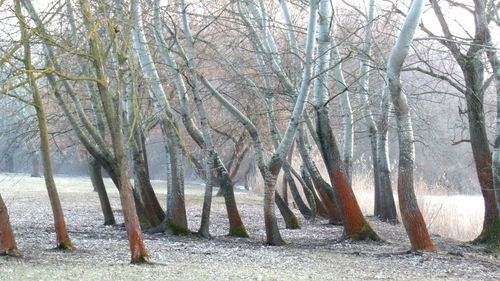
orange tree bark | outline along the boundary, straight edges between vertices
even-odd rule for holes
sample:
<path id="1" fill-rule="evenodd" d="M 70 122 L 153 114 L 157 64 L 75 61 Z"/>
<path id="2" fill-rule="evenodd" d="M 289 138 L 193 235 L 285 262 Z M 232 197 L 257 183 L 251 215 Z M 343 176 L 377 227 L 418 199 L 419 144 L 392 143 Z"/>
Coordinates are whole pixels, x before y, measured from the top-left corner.
<path id="1" fill-rule="evenodd" d="M 0 194 L 0 255 L 5 255 L 20 256 L 16 243 L 13 231 L 12 230 L 6 205 Z"/>

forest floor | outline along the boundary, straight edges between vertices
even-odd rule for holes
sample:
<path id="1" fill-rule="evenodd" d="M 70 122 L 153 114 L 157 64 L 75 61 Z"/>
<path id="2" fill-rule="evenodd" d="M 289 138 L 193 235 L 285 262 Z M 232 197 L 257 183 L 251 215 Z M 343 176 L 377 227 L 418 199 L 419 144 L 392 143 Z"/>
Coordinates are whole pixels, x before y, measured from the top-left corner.
<path id="1" fill-rule="evenodd" d="M 56 177 L 71 239 L 77 248 L 74 252 L 63 252 L 53 249 L 55 239 L 50 208 L 43 180 L 26 176 L 2 174 L 0 178 L 0 192 L 6 201 L 22 258 L 0 257 L 0 280 L 373 280 L 377 279 L 388 280 L 500 280 L 500 258 L 487 251 L 482 247 L 437 236 L 432 237 L 439 251 L 435 253 L 410 252 L 409 242 L 401 225 L 394 226 L 369 218 L 370 222 L 385 242 L 353 242 L 339 240 L 342 235 L 342 227 L 329 225 L 325 221 L 307 222 L 302 220 L 302 230 L 282 230 L 282 235 L 290 243 L 281 247 L 265 246 L 261 197 L 250 192 L 239 190 L 236 194 L 242 218 L 251 237 L 247 239 L 227 237 L 227 221 L 222 198 L 214 198 L 211 231 L 213 239 L 205 239 L 194 236 L 174 236 L 163 234 L 145 234 L 145 240 L 152 264 L 139 266 L 130 265 L 125 229 L 119 226 L 103 226 L 97 194 L 91 191 L 90 181 L 84 178 Z M 203 190 L 202 185 L 191 185 L 186 189 L 187 207 L 190 229 L 196 231 L 199 225 Z M 122 221 L 118 194 L 108 181 L 110 196 L 117 220 Z M 160 199 L 164 202 L 165 194 L 164 182 L 154 181 Z"/>

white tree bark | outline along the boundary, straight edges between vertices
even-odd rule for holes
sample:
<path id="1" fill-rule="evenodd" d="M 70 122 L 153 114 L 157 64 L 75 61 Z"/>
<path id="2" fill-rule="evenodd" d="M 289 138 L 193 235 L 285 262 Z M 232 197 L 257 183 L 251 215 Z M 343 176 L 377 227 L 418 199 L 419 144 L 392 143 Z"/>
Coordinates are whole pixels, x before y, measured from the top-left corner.
<path id="1" fill-rule="evenodd" d="M 413 0 L 409 11 L 396 42 L 391 51 L 387 66 L 385 92 L 389 92 L 394 107 L 397 120 L 398 129 L 399 145 L 398 190 L 398 195 L 403 223 L 410 240 L 413 249 L 418 250 L 434 250 L 424 219 L 419 209 L 414 191 L 414 180 L 413 176 L 415 156 L 414 139 L 411 118 L 408 101 L 406 96 L 402 91 L 402 87 L 400 81 L 400 75 L 403 63 L 407 55 L 423 10 L 424 0 Z"/>
<path id="2" fill-rule="evenodd" d="M 166 129 L 168 137 L 170 157 L 173 179 L 172 193 L 167 195 L 168 204 L 167 219 L 167 224 L 173 227 L 174 232 L 188 232 L 187 225 L 186 212 L 184 204 L 184 159 L 182 153 L 182 141 L 177 127 L 173 118 L 174 114 L 170 104 L 167 98 L 148 47 L 141 18 L 142 12 L 140 4 L 137 0 L 131 0 L 131 14 L 133 26 L 132 33 L 133 44 L 145 77 L 151 86 L 155 101 L 155 107 Z"/>
<path id="3" fill-rule="evenodd" d="M 333 70 L 333 77 L 336 87 L 340 94 L 342 117 L 343 136 L 342 147 L 343 159 L 349 182 L 352 182 L 352 170 L 353 148 L 354 143 L 353 114 L 349 96 L 349 91 L 343 74 L 341 58 L 334 38 L 332 37 L 331 55 Z"/>

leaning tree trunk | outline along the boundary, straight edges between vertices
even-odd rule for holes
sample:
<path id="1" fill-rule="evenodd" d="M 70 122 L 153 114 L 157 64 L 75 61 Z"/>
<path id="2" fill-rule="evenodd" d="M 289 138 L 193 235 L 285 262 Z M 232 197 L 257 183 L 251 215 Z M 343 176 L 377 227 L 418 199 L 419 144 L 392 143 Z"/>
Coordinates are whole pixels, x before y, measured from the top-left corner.
<path id="1" fill-rule="evenodd" d="M 485 33 L 485 41 L 488 47 L 487 52 L 487 56 L 493 72 L 494 78 L 494 83 L 496 90 L 496 130 L 493 150 L 492 159 L 492 163 L 493 183 L 496 200 L 497 216 L 491 224 L 493 229 L 500 227 L 500 221 L 498 216 L 500 212 L 500 136 L 500 58 L 497 51 L 493 44 L 490 31 L 488 27 L 485 11 L 484 1 L 480 0 L 475 0 L 476 10 L 478 19 L 477 24 L 482 26 Z M 491 244 L 495 244 L 498 248 L 500 244 L 500 235 L 494 231 L 489 231 L 490 235 L 489 239 Z"/>
<path id="2" fill-rule="evenodd" d="M 122 127 L 123 123 L 121 119 L 123 112 L 120 106 L 116 107 L 111 95 L 108 76 L 104 68 L 105 64 L 103 47 L 97 34 L 92 32 L 89 36 L 89 44 L 94 66 L 98 81 L 97 86 L 100 93 L 101 104 L 106 118 L 111 138 L 113 150 L 117 184 L 119 188 L 120 200 L 128 236 L 131 255 L 131 263 L 145 263 L 148 255 L 146 250 L 134 201 L 133 192 L 128 173 L 127 160 L 122 132 Z M 80 4 L 85 27 L 90 30 L 95 23 L 88 0 L 80 0 Z"/>
<path id="3" fill-rule="evenodd" d="M 343 220 L 343 216 L 339 207 L 338 201 L 338 194 L 336 195 L 334 190 L 322 177 L 316 165 L 312 160 L 310 156 L 310 151 L 308 148 L 307 141 L 303 127 L 303 124 L 299 128 L 299 136 L 297 141 L 298 145 L 298 149 L 309 174 L 316 190 L 324 206 L 328 212 L 329 223 L 337 225 L 341 225 Z"/>
<path id="4" fill-rule="evenodd" d="M 291 173 L 288 168 L 289 167 L 284 167 L 284 173 L 287 183 L 289 184 L 291 193 L 295 203 L 300 212 L 304 217 L 305 219 L 309 220 L 314 218 L 314 214 L 311 210 L 305 203 L 300 195 L 297 185 Z"/>
<path id="5" fill-rule="evenodd" d="M 470 142 L 471 146 L 477 174 L 483 197 L 485 209 L 483 228 L 480 234 L 474 241 L 487 243 L 496 241 L 497 237 L 500 237 L 500 231 L 496 202 L 494 190 L 492 166 L 492 157 L 485 124 L 484 99 L 485 90 L 484 73 L 485 71 L 482 56 L 486 46 L 488 58 L 491 63 L 491 55 L 494 48 L 489 49 L 489 44 L 491 39 L 485 13 L 485 5 L 483 1 L 479 0 L 475 0 L 474 19 L 475 26 L 474 43 L 469 45 L 466 53 L 462 53 L 463 46 L 456 43 L 456 37 L 451 33 L 445 17 L 437 1 L 433 0 L 431 2 L 433 10 L 439 21 L 445 40 L 440 41 L 443 45 L 449 49 L 462 71 L 465 82 L 465 87 L 464 92 L 467 104 L 467 112 L 469 127 Z M 494 74 L 496 79 L 498 79 L 498 69 Z"/>
<path id="6" fill-rule="evenodd" d="M 104 225 L 112 225 L 116 224 L 116 222 L 110 203 L 105 186 L 102 175 L 101 166 L 96 159 L 90 159 L 89 162 L 89 172 L 91 181 L 94 188 L 97 192 L 99 197 L 100 203 L 104 218 Z"/>
<path id="7" fill-rule="evenodd" d="M 326 85 L 328 69 L 328 57 L 325 52 L 320 58 L 320 64 L 317 69 L 318 77 L 314 86 L 316 119 L 316 131 L 318 136 L 320 151 L 322 155 L 329 174 L 330 180 L 337 190 L 338 197 L 344 220 L 344 237 L 356 240 L 363 240 L 367 239 L 378 240 L 380 239 L 371 227 L 364 217 L 355 196 L 350 183 L 349 176 L 340 153 L 337 143 L 330 125 L 328 113 L 328 95 Z M 328 15 L 331 15 L 329 1 L 322 0 L 320 7 L 320 32 L 318 35 L 319 46 L 328 45 L 329 39 L 329 32 Z"/>
<path id="8" fill-rule="evenodd" d="M 148 165 L 146 156 L 145 145 L 143 144 L 142 129 L 138 128 L 135 128 L 134 137 L 135 141 L 132 142 L 131 146 L 133 162 L 134 176 L 134 182 L 135 188 L 140 196 L 144 207 L 145 214 L 152 227 L 157 226 L 161 224 L 165 218 L 165 214 L 158 200 L 150 181 L 147 165 Z"/>
<path id="9" fill-rule="evenodd" d="M 52 172 L 49 147 L 49 142 L 47 120 L 45 114 L 43 102 L 34 76 L 34 69 L 31 58 L 31 48 L 29 40 L 28 29 L 24 17 L 21 13 L 20 1 L 16 1 L 16 6 L 20 24 L 21 26 L 21 32 L 24 48 L 24 63 L 28 80 L 33 97 L 33 101 L 36 112 L 38 124 L 40 140 L 40 151 L 43 163 L 43 169 L 45 182 L 53 213 L 56 236 L 56 244 L 58 249 L 73 250 L 73 246 L 68 234 L 63 212 L 56 186 Z"/>
<path id="10" fill-rule="evenodd" d="M 397 120 L 399 145 L 398 189 L 398 196 L 402 219 L 413 249 L 434 251 L 435 248 L 429 236 L 425 222 L 419 209 L 414 191 L 414 177 L 413 179 L 415 155 L 413 131 L 409 107 L 406 96 L 402 91 L 400 80 L 401 69 L 404 61 L 407 55 L 418 23 L 422 12 L 424 0 L 414 0 L 412 3 L 399 36 L 392 50 L 388 61 L 386 79 L 387 79 L 385 91 L 389 91 L 394 108 Z"/>
<path id="11" fill-rule="evenodd" d="M 20 252 L 18 251 L 16 243 L 14 234 L 11 226 L 7 209 L 7 208 L 0 194 L 0 256 L 3 255 L 16 256 L 20 256 Z"/>
<path id="12" fill-rule="evenodd" d="M 275 193 L 275 202 L 285 222 L 285 225 L 287 229 L 300 229 L 300 225 L 297 217 L 296 216 L 286 203 L 279 193 Z"/>
<path id="13" fill-rule="evenodd" d="M 174 120 L 173 116 L 173 112 L 162 85 L 145 37 L 141 18 L 142 12 L 140 1 L 132 0 L 130 3 L 130 11 L 133 24 L 132 37 L 134 47 L 142 70 L 146 79 L 151 85 L 152 91 L 155 101 L 154 106 L 161 119 L 162 130 L 166 139 L 168 149 L 172 179 L 171 184 L 171 190 L 168 190 L 167 197 L 167 210 L 165 227 L 171 232 L 175 234 L 184 234 L 189 233 L 185 206 L 184 193 L 184 160 L 182 152 L 182 142 L 177 125 Z"/>

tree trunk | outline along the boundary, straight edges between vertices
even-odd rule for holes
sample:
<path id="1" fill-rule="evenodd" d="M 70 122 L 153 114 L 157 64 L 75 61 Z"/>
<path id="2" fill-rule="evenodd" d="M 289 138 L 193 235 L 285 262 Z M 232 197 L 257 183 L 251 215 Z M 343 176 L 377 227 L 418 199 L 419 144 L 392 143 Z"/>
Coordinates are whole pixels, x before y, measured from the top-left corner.
<path id="1" fill-rule="evenodd" d="M 300 225 L 298 219 L 288 206 L 283 199 L 279 194 L 280 193 L 276 193 L 275 200 L 275 202 L 285 222 L 285 225 L 287 229 L 300 229 Z"/>
<path id="2" fill-rule="evenodd" d="M 408 52 L 423 9 L 424 0 L 414 0 L 411 4 L 409 11 L 399 35 L 389 57 L 387 65 L 386 84 L 384 91 L 389 92 L 393 104 L 396 116 L 398 129 L 399 151 L 398 182 L 398 196 L 402 219 L 413 249 L 418 250 L 434 251 L 435 248 L 429 236 L 425 222 L 419 209 L 414 191 L 414 180 L 413 176 L 414 170 L 415 152 L 413 131 L 408 101 L 406 96 L 402 91 L 400 80 L 401 69 Z"/>
<path id="3" fill-rule="evenodd" d="M 300 195 L 296 184 L 288 168 L 284 166 L 284 174 L 289 185 L 292 196 L 300 212 L 304 217 L 305 218 L 309 220 L 314 218 L 314 214 L 311 210 L 305 203 Z"/>
<path id="4" fill-rule="evenodd" d="M 34 152 L 31 158 L 31 168 L 32 166 L 31 173 L 31 177 L 41 177 L 40 170 L 40 165 L 39 156 L 38 152 Z"/>
<path id="5" fill-rule="evenodd" d="M 285 174 L 283 174 L 282 181 L 282 192 L 281 192 L 283 200 L 287 206 L 289 205 L 288 194 L 288 182 Z"/>
<path id="6" fill-rule="evenodd" d="M 275 203 L 276 197 L 282 197 L 277 193 L 275 192 L 277 177 L 281 168 L 280 164 L 272 166 L 273 162 L 279 162 L 272 159 L 269 166 L 269 169 L 264 168 L 262 172 L 264 176 L 265 189 L 264 190 L 264 218 L 266 233 L 266 242 L 270 245 L 277 246 L 286 244 L 285 240 L 282 238 L 279 230 L 275 213 Z M 287 217 L 290 214 L 286 214 Z"/>
<path id="7" fill-rule="evenodd" d="M 144 147 L 142 136 L 142 130 L 136 127 L 134 135 L 135 142 L 131 144 L 132 152 L 134 175 L 134 182 L 135 188 L 138 192 L 144 207 L 145 214 L 148 220 L 153 227 L 161 224 L 165 218 L 165 214 L 159 202 L 151 184 L 147 167 L 145 145 Z"/>
<path id="8" fill-rule="evenodd" d="M 112 225 L 116 224 L 113 212 L 111 207 L 107 193 L 103 180 L 101 169 L 101 165 L 95 159 L 91 159 L 88 163 L 89 163 L 89 172 L 91 181 L 95 191 L 97 191 L 99 197 L 100 203 L 104 218 L 104 225 Z"/>
<path id="9" fill-rule="evenodd" d="M 485 210 L 483 228 L 480 235 L 474 240 L 478 242 L 487 242 L 492 234 L 499 232 L 494 228 L 494 223 L 498 218 L 496 200 L 493 187 L 492 162 L 492 158 L 485 127 L 484 112 L 482 100 L 478 100 L 478 95 L 471 89 L 466 92 L 467 109 L 469 124 L 469 131 L 472 150 L 478 178 L 485 205 Z M 470 76 L 466 74 L 466 85 L 473 85 Z"/>
<path id="10" fill-rule="evenodd" d="M 316 209 L 316 216 L 318 216 L 324 218 L 329 218 L 329 214 L 322 201 L 318 196 L 316 193 L 314 185 L 310 175 L 308 171 L 307 170 L 305 165 L 304 164 L 301 168 L 301 172 L 303 180 L 306 186 L 305 188 L 308 188 L 313 198 L 311 198 L 315 201 Z"/>
<path id="11" fill-rule="evenodd" d="M 40 151 L 43 163 L 43 169 L 45 182 L 53 214 L 56 237 L 56 244 L 58 249 L 69 250 L 73 250 L 73 246 L 69 237 L 67 230 L 63 212 L 56 186 L 52 172 L 49 147 L 49 142 L 47 120 L 45 115 L 44 106 L 34 75 L 34 68 L 32 64 L 31 51 L 31 47 L 29 41 L 28 29 L 24 17 L 21 12 L 21 8 L 20 1 L 16 1 L 16 7 L 21 27 L 21 34 L 24 50 L 24 62 L 27 78 L 30 86 L 37 117 L 40 141 Z M 34 164 L 32 175 L 38 173 L 39 168 L 38 153 L 35 158 L 36 160 Z"/>
<path id="12" fill-rule="evenodd" d="M 299 127 L 298 149 L 311 178 L 315 188 L 319 195 L 324 205 L 327 210 L 329 215 L 328 217 L 330 224 L 341 225 L 343 220 L 343 216 L 340 210 L 338 202 L 339 202 L 338 197 L 335 193 L 334 189 L 323 179 L 318 169 L 315 164 L 310 157 L 309 150 L 306 146 L 306 138 L 303 126 Z"/>
<path id="13" fill-rule="evenodd" d="M 12 230 L 7 209 L 7 208 L 0 194 L 0 256 L 2 255 L 17 256 L 21 256 L 20 252 L 18 251 L 16 243 L 14 234 Z"/>
<path id="14" fill-rule="evenodd" d="M 220 187 L 223 192 L 225 203 L 229 221 L 229 235 L 236 237 L 248 237 L 247 231 L 241 219 L 237 206 L 234 194 L 234 190 L 232 181 L 227 171 L 223 165 L 223 164 L 218 156 L 214 160 L 215 167 L 220 183 Z M 249 176 L 245 176 L 246 179 Z"/>
<path id="15" fill-rule="evenodd" d="M 5 171 L 8 173 L 14 173 L 15 170 L 14 151 L 9 151 L 5 156 L 6 160 L 5 161 Z"/>
<path id="16" fill-rule="evenodd" d="M 329 124 L 327 105 L 317 105 L 317 133 L 320 141 L 321 153 L 328 171 L 331 182 L 335 184 L 337 191 L 340 206 L 343 214 L 344 230 L 344 236 L 353 240 L 380 240 L 379 236 L 373 230 L 364 217 L 362 213 L 346 174 L 343 168 L 343 164 L 335 138 Z"/>

